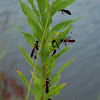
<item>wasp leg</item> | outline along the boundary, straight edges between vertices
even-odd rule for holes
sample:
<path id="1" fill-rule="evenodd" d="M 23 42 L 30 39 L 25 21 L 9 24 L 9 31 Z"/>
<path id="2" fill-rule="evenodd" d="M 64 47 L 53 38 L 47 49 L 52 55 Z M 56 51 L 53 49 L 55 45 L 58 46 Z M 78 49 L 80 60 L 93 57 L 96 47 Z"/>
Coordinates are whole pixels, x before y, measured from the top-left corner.
<path id="1" fill-rule="evenodd" d="M 52 56 L 56 53 L 56 49 L 55 49 L 52 55 Z"/>
<path id="2" fill-rule="evenodd" d="M 34 51 L 34 47 L 31 53 L 31 57 L 33 57 L 35 49 Z"/>
<path id="3" fill-rule="evenodd" d="M 49 78 L 46 78 L 46 93 L 50 92 L 49 91 Z"/>
<path id="4" fill-rule="evenodd" d="M 56 41 L 56 44 L 59 50 L 61 49 L 59 47 Z"/>
<path id="5" fill-rule="evenodd" d="M 38 46 L 36 46 L 36 50 L 39 50 Z"/>

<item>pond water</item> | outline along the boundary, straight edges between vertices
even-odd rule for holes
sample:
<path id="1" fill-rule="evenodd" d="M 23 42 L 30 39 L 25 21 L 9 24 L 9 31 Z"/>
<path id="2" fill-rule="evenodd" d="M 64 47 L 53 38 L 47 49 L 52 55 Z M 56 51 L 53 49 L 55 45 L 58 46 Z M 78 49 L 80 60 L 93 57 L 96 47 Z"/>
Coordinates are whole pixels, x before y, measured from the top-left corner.
<path id="1" fill-rule="evenodd" d="M 72 44 L 70 42 L 68 45 L 72 46 L 69 50 L 60 57 L 56 62 L 56 66 L 53 72 L 54 73 L 65 63 L 75 57 L 78 57 L 62 72 L 61 77 L 59 84 L 63 83 L 67 83 L 67 84 L 62 90 L 58 96 L 53 96 L 54 100 L 72 100 L 77 97 L 77 100 L 97 100 L 100 90 L 100 50 L 100 28 L 100 1 L 98 0 L 76 0 L 73 4 L 68 7 L 67 9 L 71 11 L 72 15 L 70 16 L 65 14 L 65 16 L 60 13 L 62 12 L 58 12 L 54 15 L 53 19 L 53 23 L 50 25 L 52 26 L 65 20 L 79 18 L 77 17 L 83 16 L 83 17 L 75 22 L 72 27 L 73 34 L 72 38 L 76 40 L 76 42 Z M 17 0 L 4 0 L 0 0 L 0 49 L 0 53 L 7 48 L 7 52 L 4 57 L 1 63 L 0 64 L 0 70 L 4 71 L 8 79 L 11 77 L 13 77 L 17 78 L 20 83 L 18 84 L 23 84 L 16 72 L 16 69 L 20 70 L 26 77 L 29 81 L 31 77 L 31 75 L 29 71 L 33 68 L 27 63 L 22 55 L 21 51 L 19 50 L 18 45 L 20 45 L 24 48 L 26 52 L 30 53 L 32 49 L 25 40 L 23 36 L 10 22 L 14 23 L 22 29 L 23 31 L 27 32 L 32 33 L 31 29 L 28 25 L 26 17 L 24 16 L 19 3 Z M 61 49 L 65 47 L 63 43 L 60 47 Z M 39 58 L 38 64 L 40 65 L 40 60 Z M 59 52 L 58 48 L 56 52 Z M 29 5 L 26 1 L 24 2 Z"/>

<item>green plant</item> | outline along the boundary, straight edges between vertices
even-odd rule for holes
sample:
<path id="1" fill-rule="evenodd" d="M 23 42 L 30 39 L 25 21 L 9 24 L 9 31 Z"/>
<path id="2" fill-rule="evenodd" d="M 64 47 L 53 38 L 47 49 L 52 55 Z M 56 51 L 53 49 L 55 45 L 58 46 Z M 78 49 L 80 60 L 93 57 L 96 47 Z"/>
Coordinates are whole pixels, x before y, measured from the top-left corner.
<path id="1" fill-rule="evenodd" d="M 17 29 L 21 31 L 23 34 L 26 40 L 29 44 L 31 46 L 35 49 L 36 49 L 35 45 L 37 45 L 36 42 L 37 39 L 40 45 L 39 50 L 37 48 L 38 53 L 37 55 L 36 62 L 33 61 L 33 60 L 28 53 L 26 53 L 24 49 L 20 46 L 19 46 L 27 62 L 34 68 L 32 72 L 31 70 L 32 77 L 29 83 L 28 82 L 24 75 L 18 70 L 16 70 L 24 83 L 28 89 L 26 100 L 28 100 L 30 91 L 32 92 L 35 98 L 35 100 L 48 100 L 50 99 L 52 95 L 58 95 L 60 91 L 66 84 L 66 83 L 58 85 L 57 85 L 59 81 L 61 72 L 65 69 L 64 68 L 68 66 L 75 58 L 74 58 L 63 65 L 59 70 L 59 71 L 52 76 L 50 77 L 52 71 L 55 66 L 55 62 L 58 58 L 59 57 L 70 48 L 70 46 L 66 47 L 63 49 L 57 54 L 55 54 L 56 50 L 56 49 L 61 43 L 61 39 L 65 39 L 67 36 L 72 26 L 73 22 L 80 18 L 78 18 L 74 20 L 70 20 L 64 21 L 56 25 L 50 30 L 49 28 L 52 21 L 52 18 L 54 14 L 58 11 L 60 11 L 68 6 L 74 2 L 76 0 L 53 0 L 51 6 L 49 3 L 50 0 L 36 0 L 38 4 L 39 12 L 36 8 L 34 4 L 33 0 L 28 0 L 32 7 L 32 9 L 30 8 L 20 0 L 19 0 L 23 11 L 27 18 L 29 26 L 31 27 L 33 31 L 33 35 L 30 34 L 22 31 L 15 25 Z M 40 55 L 42 67 L 39 66 L 38 67 L 37 62 Z M 55 34 L 56 35 L 58 36 L 55 38 L 57 43 L 53 42 Z M 57 32 L 61 30 L 65 28 L 65 30 L 59 34 Z M 32 82 L 34 78 L 33 87 L 34 88 L 31 88 Z M 50 86 L 51 82 L 53 82 L 53 85 Z M 54 54 L 51 53 L 53 52 Z M 45 92 L 46 90 L 46 94 Z"/>

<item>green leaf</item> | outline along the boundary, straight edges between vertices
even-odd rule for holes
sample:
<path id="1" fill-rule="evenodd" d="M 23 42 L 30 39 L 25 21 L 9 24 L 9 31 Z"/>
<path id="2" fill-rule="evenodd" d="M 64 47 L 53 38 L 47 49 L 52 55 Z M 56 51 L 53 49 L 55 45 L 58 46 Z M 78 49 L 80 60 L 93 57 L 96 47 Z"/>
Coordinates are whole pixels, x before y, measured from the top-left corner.
<path id="1" fill-rule="evenodd" d="M 21 50 L 26 60 L 30 65 L 34 67 L 34 65 L 35 65 L 33 60 L 28 53 L 26 53 L 24 49 L 20 46 L 19 47 Z"/>
<path id="2" fill-rule="evenodd" d="M 32 8 L 37 18 L 39 23 L 41 24 L 40 20 L 40 16 L 39 12 L 35 7 L 33 3 Z"/>
<path id="3" fill-rule="evenodd" d="M 29 24 L 33 31 L 34 36 L 39 40 L 37 41 L 41 41 L 42 36 L 43 34 L 41 29 L 37 23 L 32 19 L 29 17 L 27 17 L 28 21 Z"/>
<path id="4" fill-rule="evenodd" d="M 34 20 L 36 24 L 37 22 L 38 24 L 38 21 L 33 11 L 25 4 L 20 0 L 19 0 L 20 2 L 20 4 L 24 13 L 27 17 L 30 17 L 30 19 Z M 32 2 L 31 0 L 30 2 Z"/>
<path id="5" fill-rule="evenodd" d="M 28 22 L 33 31 L 34 35 L 38 40 L 39 42 L 41 40 L 43 32 L 42 34 L 42 32 L 37 19 L 34 12 L 25 4 L 20 0 L 19 0 L 23 11 L 24 13 L 27 17 Z"/>
<path id="6" fill-rule="evenodd" d="M 22 32 L 27 42 L 28 42 L 33 48 L 36 41 L 34 36 L 25 32 Z"/>
<path id="7" fill-rule="evenodd" d="M 69 46 L 63 49 L 57 54 L 53 56 L 55 60 L 56 60 L 64 53 L 72 46 Z"/>
<path id="8" fill-rule="evenodd" d="M 73 61 L 76 57 L 66 63 L 60 68 L 58 72 L 51 77 L 52 81 L 54 80 L 54 85 L 53 83 L 52 87 L 55 87 L 58 83 L 60 79 L 60 75 L 63 70 Z"/>
<path id="9" fill-rule="evenodd" d="M 20 77 L 23 82 L 27 88 L 29 87 L 28 82 L 26 78 L 20 71 L 16 69 L 16 70 Z M 35 92 L 31 89 L 29 90 L 33 93 Z"/>
<path id="10" fill-rule="evenodd" d="M 74 58 L 63 65 L 58 72 L 59 73 L 61 73 L 64 69 L 65 68 L 73 61 L 76 57 Z"/>
<path id="11" fill-rule="evenodd" d="M 39 12 L 34 5 L 33 0 L 29 0 L 27 1 L 31 4 L 33 11 L 35 14 L 37 18 L 39 23 L 40 23 L 40 16 Z"/>
<path id="12" fill-rule="evenodd" d="M 43 83 L 40 77 L 39 79 L 37 76 L 34 76 L 33 88 L 34 92 L 35 100 L 40 100 L 43 89 Z"/>
<path id="13" fill-rule="evenodd" d="M 63 84 L 61 84 L 55 87 L 50 87 L 49 92 L 50 93 L 45 94 L 45 98 L 44 96 L 45 99 L 43 100 L 49 100 L 47 99 L 51 98 L 52 95 L 58 95 L 63 87 L 67 84 L 65 83 Z"/>
<path id="14" fill-rule="evenodd" d="M 51 17 L 52 16 L 58 11 L 62 11 L 61 10 L 67 7 L 75 1 L 76 0 L 66 0 L 64 1 L 58 2 L 54 2 L 53 5 L 51 13 Z"/>
<path id="15" fill-rule="evenodd" d="M 60 23 L 53 27 L 54 28 L 50 31 L 58 31 L 63 29 L 75 21 L 73 20 L 66 20 L 68 21 L 64 21 Z"/>
<path id="16" fill-rule="evenodd" d="M 45 0 L 45 5 L 48 10 L 50 6 L 49 4 L 49 0 Z"/>
<path id="17" fill-rule="evenodd" d="M 26 0 L 32 5 L 33 4 L 33 0 Z"/>
<path id="18" fill-rule="evenodd" d="M 43 16 L 45 9 L 45 0 L 36 0 L 38 4 L 39 9 L 41 16 Z"/>
<path id="19" fill-rule="evenodd" d="M 66 83 L 62 84 L 61 84 L 55 87 L 51 87 L 50 90 L 51 93 L 52 91 L 53 93 L 53 95 L 58 95 L 61 90 L 66 84 Z M 55 92 L 53 92 L 53 91 L 54 91 Z"/>
<path id="20" fill-rule="evenodd" d="M 16 69 L 17 72 L 22 80 L 26 87 L 28 87 L 28 82 L 26 78 L 20 71 Z"/>
<path id="21" fill-rule="evenodd" d="M 55 87 L 58 83 L 60 79 L 60 75 L 61 74 L 57 73 L 55 74 L 50 78 L 52 79 L 51 83 L 54 79 L 54 85 L 53 83 L 52 87 Z"/>
<path id="22" fill-rule="evenodd" d="M 70 20 L 64 21 L 54 26 L 52 30 L 51 29 L 51 33 L 53 31 L 57 31 L 61 30 L 65 28 L 69 25 L 77 20 L 83 16 L 80 17 L 73 20 Z"/>
<path id="23" fill-rule="evenodd" d="M 14 24 L 12 23 L 18 30 L 22 32 L 26 40 L 29 44 L 29 46 L 30 44 L 33 48 L 36 41 L 35 37 L 33 37 L 35 36 L 28 33 L 24 32 L 18 27 Z"/>

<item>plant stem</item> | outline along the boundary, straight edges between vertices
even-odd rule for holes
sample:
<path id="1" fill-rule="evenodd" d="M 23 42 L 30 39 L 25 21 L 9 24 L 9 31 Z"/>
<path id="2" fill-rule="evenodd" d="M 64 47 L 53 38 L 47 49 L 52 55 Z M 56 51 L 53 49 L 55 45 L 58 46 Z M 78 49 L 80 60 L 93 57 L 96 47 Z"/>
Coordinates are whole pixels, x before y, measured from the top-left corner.
<path id="1" fill-rule="evenodd" d="M 31 86 L 33 78 L 34 78 L 34 74 L 36 70 L 36 67 L 39 55 L 42 45 L 44 38 L 46 30 L 48 23 L 51 11 L 51 10 L 50 8 L 50 12 L 48 16 L 48 17 L 44 30 L 43 35 L 41 41 L 40 46 L 37 57 L 33 71 L 32 76 L 30 81 L 28 90 L 26 98 L 26 100 L 28 100 Z M 43 69 L 44 69 L 44 71 L 46 70 L 45 65 Z M 42 100 L 43 100 L 44 96 L 44 92 L 43 94 L 43 96 Z M 54 1 L 54 0 L 53 1 L 51 7 L 51 9 Z M 44 72 L 42 73 L 44 74 Z"/>

